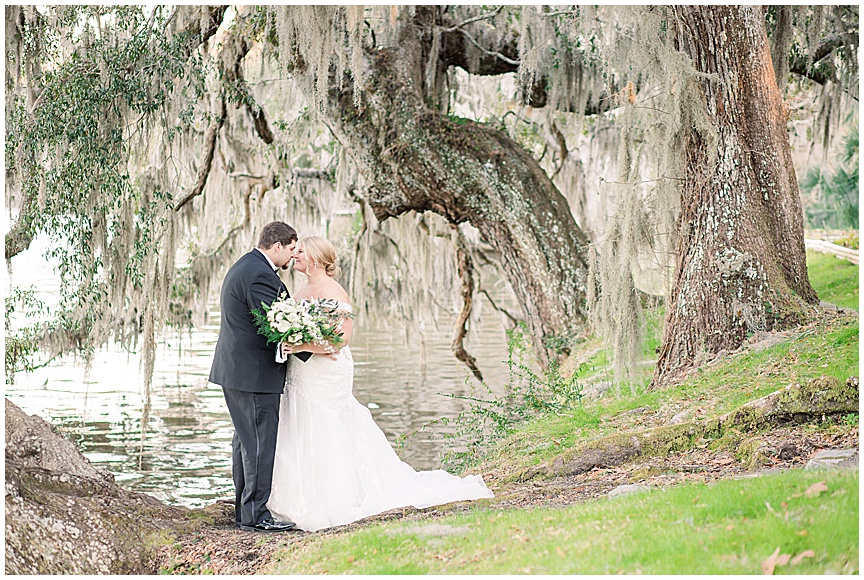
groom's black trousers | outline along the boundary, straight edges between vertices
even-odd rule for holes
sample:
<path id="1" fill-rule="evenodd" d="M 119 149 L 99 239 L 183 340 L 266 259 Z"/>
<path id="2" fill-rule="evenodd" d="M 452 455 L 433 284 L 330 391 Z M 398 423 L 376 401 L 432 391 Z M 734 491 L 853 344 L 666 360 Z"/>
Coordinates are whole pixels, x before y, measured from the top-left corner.
<path id="1" fill-rule="evenodd" d="M 235 489 L 235 520 L 244 525 L 253 525 L 271 516 L 266 504 L 270 496 L 276 444 L 279 415 L 280 393 L 257 393 L 243 391 L 222 387 L 226 402 L 235 430 L 232 443 L 232 471 Z"/>

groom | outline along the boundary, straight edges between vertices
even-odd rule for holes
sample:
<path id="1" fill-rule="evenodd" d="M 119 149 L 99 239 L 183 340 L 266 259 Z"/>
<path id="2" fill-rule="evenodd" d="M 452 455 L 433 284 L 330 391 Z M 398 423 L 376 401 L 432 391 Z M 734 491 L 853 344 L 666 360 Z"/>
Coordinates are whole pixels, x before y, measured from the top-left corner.
<path id="1" fill-rule="evenodd" d="M 276 522 L 266 507 L 270 494 L 278 427 L 280 398 L 286 378 L 286 365 L 275 362 L 276 347 L 268 346 L 265 337 L 257 332 L 251 310 L 262 307 L 262 302 L 269 304 L 287 289 L 276 273 L 277 269 L 287 267 L 298 238 L 296 231 L 285 223 L 276 221 L 266 225 L 261 232 L 257 247 L 239 259 L 229 270 L 223 282 L 221 293 L 221 324 L 209 381 L 221 386 L 235 430 L 232 443 L 232 470 L 235 489 L 235 525 L 247 531 L 278 532 L 294 529 L 295 523 Z M 307 361 L 310 353 L 300 353 L 298 357 Z"/>

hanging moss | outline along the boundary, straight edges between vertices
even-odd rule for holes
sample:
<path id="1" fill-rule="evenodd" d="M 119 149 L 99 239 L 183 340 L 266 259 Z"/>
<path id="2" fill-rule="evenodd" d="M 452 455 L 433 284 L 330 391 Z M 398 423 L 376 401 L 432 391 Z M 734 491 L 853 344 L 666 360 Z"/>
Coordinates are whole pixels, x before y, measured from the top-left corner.
<path id="1" fill-rule="evenodd" d="M 529 292 L 561 295 L 563 326 L 574 326 L 584 312 L 587 287 L 604 289 L 592 304 L 595 325 L 615 351 L 616 379 L 632 376 L 638 321 L 636 291 L 646 289 L 645 264 L 655 262 L 653 292 L 662 293 L 670 274 L 689 131 L 695 130 L 710 165 L 732 170 L 736 159 L 716 156 L 719 139 L 705 117 L 711 104 L 698 89 L 698 82 L 723 80 L 697 73 L 674 44 L 675 18 L 668 7 L 639 7 L 317 6 L 228 9 L 224 7 L 12 7 L 7 20 L 8 69 L 14 86 L 7 93 L 7 125 L 29 131 L 7 131 L 7 201 L 11 208 L 33 207 L 7 237 L 7 249 L 25 247 L 34 232 L 52 232 L 67 300 L 63 327 L 43 340 L 55 351 L 77 348 L 86 353 L 109 338 L 133 347 L 141 337 L 149 353 L 164 324 L 202 323 L 224 268 L 254 244 L 256 232 L 268 221 L 282 218 L 305 232 L 321 233 L 338 206 L 364 207 L 364 235 L 344 242 L 345 260 L 353 260 L 352 293 L 371 306 L 365 280 L 384 275 L 395 312 L 423 312 L 423 320 L 433 320 L 437 305 L 457 296 L 451 247 L 436 245 L 439 218 L 414 214 L 424 210 L 415 197 L 403 223 L 377 221 L 401 211 L 404 200 L 390 184 L 400 182 L 408 191 L 429 188 L 435 170 L 459 176 L 457 197 L 471 210 L 526 221 L 507 243 L 517 244 L 567 203 L 595 244 L 596 265 L 591 284 L 572 260 L 535 249 L 518 256 L 537 281 L 559 268 L 576 293 L 549 280 Z M 493 129 L 526 147 L 519 155 L 534 155 L 562 193 L 545 209 L 519 203 L 512 183 L 513 165 L 491 136 Z M 849 18 L 843 7 L 793 7 L 793 56 L 815 55 L 821 34 Z M 831 63 L 839 90 L 826 90 L 819 98 L 828 128 L 837 124 L 857 92 L 857 60 L 827 57 L 808 68 L 827 74 Z M 476 124 L 450 109 L 461 99 L 496 103 L 498 117 Z M 328 103 L 335 104 L 346 126 L 391 125 L 393 133 L 356 132 L 349 144 L 339 126 L 322 124 Z M 758 314 L 770 297 L 763 294 L 759 304 L 743 304 L 740 330 L 771 325 Z M 293 175 L 301 160 L 337 176 L 336 183 L 314 183 Z M 453 66 L 497 75 L 493 99 Z M 398 77 L 372 73 L 405 64 L 399 56 L 418 52 L 416 74 Z M 207 186 L 179 213 L 169 207 L 191 190 L 203 167 Z M 372 155 L 390 160 L 394 171 L 360 174 Z M 584 242 L 561 230 L 546 239 L 572 249 Z M 200 143 L 214 123 L 212 166 L 208 166 Z M 488 254 L 477 231 L 465 225 L 472 253 Z M 442 207 L 440 212 L 453 222 L 465 221 L 464 208 Z M 387 103 L 383 95 L 418 93 L 423 111 L 407 98 Z M 429 135 L 440 136 L 452 151 L 437 157 Z M 799 315 L 773 306 L 769 318 L 791 321 Z M 711 221 L 718 235 L 731 216 L 717 211 Z M 482 188 L 501 190 L 500 204 L 483 200 Z M 508 268 L 494 255 L 487 270 L 495 277 Z M 272 140 L 261 138 L 260 120 L 269 120 Z M 698 268 L 718 257 L 700 255 L 691 267 Z M 363 200 L 366 189 L 379 197 L 374 207 Z M 745 279 L 732 277 L 716 283 L 745 284 Z M 58 248 L 66 238 L 73 242 L 69 253 Z M 145 377 L 153 371 L 149 354 L 144 363 Z M 839 44 L 830 54 L 853 54 Z M 215 31 L 229 17 L 234 27 Z"/>

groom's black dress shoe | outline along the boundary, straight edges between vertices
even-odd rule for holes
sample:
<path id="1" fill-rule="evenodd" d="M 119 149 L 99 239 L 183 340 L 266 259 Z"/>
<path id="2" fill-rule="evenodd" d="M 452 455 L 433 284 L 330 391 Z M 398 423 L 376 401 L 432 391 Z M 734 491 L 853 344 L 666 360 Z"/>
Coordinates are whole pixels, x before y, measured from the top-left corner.
<path id="1" fill-rule="evenodd" d="M 240 524 L 239 528 L 246 531 L 267 532 L 280 532 L 292 530 L 296 527 L 296 524 L 292 522 L 277 522 L 272 517 L 261 521 L 261 522 L 251 525 L 246 525 Z"/>

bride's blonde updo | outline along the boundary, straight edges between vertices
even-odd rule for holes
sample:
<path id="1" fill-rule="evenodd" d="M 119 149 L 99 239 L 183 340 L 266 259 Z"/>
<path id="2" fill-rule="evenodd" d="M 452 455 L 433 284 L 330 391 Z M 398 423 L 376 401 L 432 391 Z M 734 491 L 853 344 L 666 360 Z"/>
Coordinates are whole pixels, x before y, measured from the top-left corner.
<path id="1" fill-rule="evenodd" d="M 337 278 L 340 273 L 340 269 L 335 263 L 337 259 L 336 249 L 330 241 L 320 236 L 304 236 L 298 240 L 298 245 L 302 245 L 310 263 L 309 267 L 313 268 L 317 265 L 318 268 L 323 268 L 326 274 L 332 278 Z"/>

